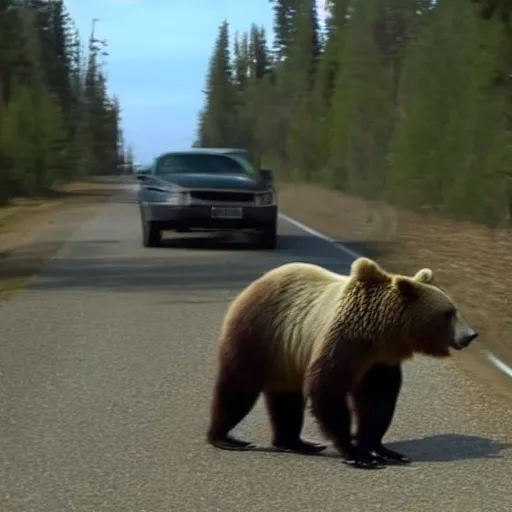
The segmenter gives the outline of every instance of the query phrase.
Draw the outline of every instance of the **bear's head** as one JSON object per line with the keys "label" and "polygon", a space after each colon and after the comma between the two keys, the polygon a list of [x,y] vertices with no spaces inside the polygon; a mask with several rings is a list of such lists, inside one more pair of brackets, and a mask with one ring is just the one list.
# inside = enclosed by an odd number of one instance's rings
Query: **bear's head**
{"label": "bear's head", "polygon": [[436,357],[446,357],[450,355],[450,348],[457,350],[465,349],[479,335],[462,317],[458,308],[452,299],[435,284],[432,270],[425,268],[421,269],[412,277],[386,272],[375,262],[367,258],[360,258],[352,263],[351,276],[377,303],[379,309],[383,309],[381,317],[383,319],[382,331],[384,335],[393,333],[414,352]]}

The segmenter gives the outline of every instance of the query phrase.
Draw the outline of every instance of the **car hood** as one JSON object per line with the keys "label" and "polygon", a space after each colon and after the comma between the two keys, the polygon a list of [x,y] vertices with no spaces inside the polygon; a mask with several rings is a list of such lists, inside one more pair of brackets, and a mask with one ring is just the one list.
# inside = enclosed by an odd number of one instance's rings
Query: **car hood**
{"label": "car hood", "polygon": [[163,182],[176,185],[185,188],[202,188],[239,190],[260,191],[267,190],[268,186],[264,183],[256,178],[252,178],[245,175],[217,175],[195,174],[173,174],[175,175],[161,176],[160,179]]}

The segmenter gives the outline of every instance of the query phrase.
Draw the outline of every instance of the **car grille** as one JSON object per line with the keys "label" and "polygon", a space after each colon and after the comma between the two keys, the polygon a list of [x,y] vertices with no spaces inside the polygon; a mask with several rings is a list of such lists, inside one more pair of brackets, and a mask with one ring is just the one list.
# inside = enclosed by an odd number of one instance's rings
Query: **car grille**
{"label": "car grille", "polygon": [[197,199],[202,201],[215,202],[250,202],[254,201],[254,194],[250,193],[242,192],[220,191],[191,191],[190,194],[193,199]]}

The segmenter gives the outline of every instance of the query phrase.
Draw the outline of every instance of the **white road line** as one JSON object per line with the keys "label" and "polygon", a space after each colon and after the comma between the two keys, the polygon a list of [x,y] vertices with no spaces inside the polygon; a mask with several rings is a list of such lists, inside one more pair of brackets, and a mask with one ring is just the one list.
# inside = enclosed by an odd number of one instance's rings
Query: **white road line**
{"label": "white road line", "polygon": [[[338,249],[353,258],[356,259],[363,256],[326,235],[284,214],[280,213],[279,216],[286,221],[294,225],[298,228],[314,236],[332,244]],[[508,376],[512,378],[512,367],[511,367],[499,359],[487,349],[483,349],[482,352],[490,363]]]}
{"label": "white road line", "polygon": [[495,366],[508,376],[512,378],[512,368],[499,359],[486,349],[482,350],[482,351],[486,358]]}
{"label": "white road line", "polygon": [[299,228],[304,231],[312,235],[322,239],[330,243],[334,244],[335,247],[355,259],[363,256],[347,247],[324,234],[315,230],[308,226],[284,214],[280,213],[279,216],[285,220]]}

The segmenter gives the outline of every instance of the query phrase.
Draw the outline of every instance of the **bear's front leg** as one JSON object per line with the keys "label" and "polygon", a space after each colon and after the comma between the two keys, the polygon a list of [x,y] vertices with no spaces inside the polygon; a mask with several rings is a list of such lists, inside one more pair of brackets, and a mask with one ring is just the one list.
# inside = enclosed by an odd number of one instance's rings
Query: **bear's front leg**
{"label": "bear's front leg", "polygon": [[308,370],[306,378],[306,387],[307,393],[311,400],[311,411],[324,435],[330,439],[343,458],[345,464],[362,469],[378,469],[384,467],[381,459],[360,446],[353,444],[350,429],[351,417],[347,402],[347,397],[352,385],[353,380],[350,376],[352,372],[339,362],[332,360],[332,354],[328,357],[325,353],[316,359]]}
{"label": "bear's front leg", "polygon": [[311,404],[312,413],[318,423],[320,428],[326,436],[332,440],[334,445],[343,458],[343,462],[348,465],[363,469],[374,469],[383,467],[382,461],[379,456],[374,455],[360,446],[352,444],[352,439],[350,431],[350,416],[348,407],[343,396],[336,396],[326,397],[325,395],[321,396],[316,393],[311,393]]}
{"label": "bear's front leg", "polygon": [[381,458],[384,463],[395,464],[406,464],[411,462],[409,458],[404,455],[383,446],[382,441],[391,424],[395,412],[396,406],[402,383],[402,370],[400,364],[395,365],[375,364],[365,375],[354,392],[352,393],[355,411],[357,418],[358,430],[354,440],[357,445]]}

